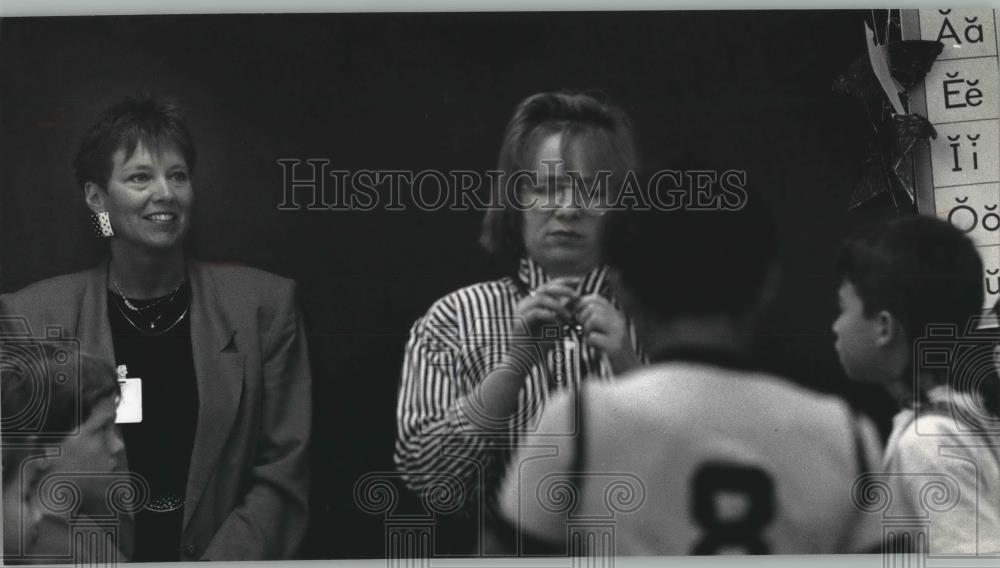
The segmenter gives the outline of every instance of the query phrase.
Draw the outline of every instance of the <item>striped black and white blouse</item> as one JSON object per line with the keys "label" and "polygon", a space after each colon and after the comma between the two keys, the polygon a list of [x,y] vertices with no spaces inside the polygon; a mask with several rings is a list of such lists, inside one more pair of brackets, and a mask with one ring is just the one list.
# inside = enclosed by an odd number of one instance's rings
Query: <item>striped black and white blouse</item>
{"label": "striped black and white blouse", "polygon": [[[574,388],[583,380],[609,381],[614,377],[609,361],[599,350],[586,344],[578,328],[543,330],[543,337],[556,337],[556,347],[548,352],[545,366],[531,363],[515,414],[503,428],[483,428],[486,418],[476,418],[474,408],[483,408],[469,399],[470,392],[495,368],[515,341],[530,346],[522,321],[515,317],[515,305],[533,290],[550,279],[538,265],[529,259],[522,259],[516,276],[475,284],[450,293],[433,304],[427,313],[413,324],[405,352],[397,411],[398,429],[394,460],[410,488],[420,493],[437,484],[462,484],[465,495],[480,494],[491,500],[511,450],[535,425],[546,400],[555,391]],[[598,293],[615,304],[606,277],[607,268],[601,267],[589,272],[580,284],[579,295]],[[632,344],[636,345],[634,328],[630,325]]]}

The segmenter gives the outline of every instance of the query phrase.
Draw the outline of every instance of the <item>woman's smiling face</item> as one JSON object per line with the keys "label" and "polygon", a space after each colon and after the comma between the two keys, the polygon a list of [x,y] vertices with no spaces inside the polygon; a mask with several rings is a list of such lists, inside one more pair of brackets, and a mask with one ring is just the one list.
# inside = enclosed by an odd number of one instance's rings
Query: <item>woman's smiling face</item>
{"label": "woman's smiling face", "polygon": [[96,212],[105,211],[109,214],[115,237],[135,248],[161,252],[181,246],[190,226],[190,221],[193,192],[188,166],[181,152],[175,147],[169,146],[153,152],[140,141],[131,156],[127,158],[124,149],[117,150],[113,156],[113,168],[105,189],[92,182],[86,185],[87,204]]}

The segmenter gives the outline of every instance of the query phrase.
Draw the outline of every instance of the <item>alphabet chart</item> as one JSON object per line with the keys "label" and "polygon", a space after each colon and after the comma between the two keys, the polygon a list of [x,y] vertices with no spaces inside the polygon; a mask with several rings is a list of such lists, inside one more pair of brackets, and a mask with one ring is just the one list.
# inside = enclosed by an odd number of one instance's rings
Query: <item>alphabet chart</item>
{"label": "alphabet chart", "polygon": [[1000,63],[997,58],[1000,41],[1000,10],[980,9],[902,10],[903,38],[937,41],[943,44],[943,50],[922,83],[910,93],[911,111],[925,115],[937,130],[937,138],[915,151],[918,208],[924,215],[932,212],[965,232],[977,246],[984,263],[985,310],[991,308],[1000,298]]}

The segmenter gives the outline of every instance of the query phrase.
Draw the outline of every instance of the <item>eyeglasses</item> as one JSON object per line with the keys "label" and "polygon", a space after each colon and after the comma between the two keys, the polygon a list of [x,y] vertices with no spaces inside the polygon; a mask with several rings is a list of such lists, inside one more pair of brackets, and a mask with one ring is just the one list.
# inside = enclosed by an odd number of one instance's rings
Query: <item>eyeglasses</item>
{"label": "eyeglasses", "polygon": [[522,182],[519,186],[521,193],[521,204],[531,208],[552,211],[562,208],[576,208],[586,214],[593,216],[601,216],[606,215],[609,205],[605,188],[599,184],[587,186],[571,182],[554,182],[535,184],[528,182]]}

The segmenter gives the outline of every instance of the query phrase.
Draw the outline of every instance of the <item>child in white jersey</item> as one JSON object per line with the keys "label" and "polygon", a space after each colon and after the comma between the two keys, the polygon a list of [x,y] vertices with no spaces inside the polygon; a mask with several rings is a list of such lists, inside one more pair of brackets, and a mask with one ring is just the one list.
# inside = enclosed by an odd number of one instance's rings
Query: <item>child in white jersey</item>
{"label": "child in white jersey", "polygon": [[894,515],[908,514],[928,522],[927,535],[931,554],[979,554],[1000,552],[1000,453],[997,380],[992,361],[993,334],[976,328],[983,301],[982,263],[972,242],[948,223],[928,217],[906,217],[887,222],[851,238],[844,244],[837,265],[842,280],[839,292],[840,314],[832,326],[836,336],[836,349],[845,370],[852,379],[884,384],[905,407],[895,418],[882,466],[893,493]]}
{"label": "child in white jersey", "polygon": [[[791,554],[877,551],[882,538],[874,516],[862,514],[851,502],[852,482],[879,458],[880,446],[873,424],[853,412],[844,401],[800,387],[781,377],[756,369],[748,350],[757,314],[774,288],[778,238],[772,218],[760,198],[748,192],[742,208],[725,210],[631,211],[611,214],[604,237],[604,260],[612,267],[620,299],[635,323],[640,341],[653,363],[620,378],[616,383],[587,385],[582,391],[550,400],[539,428],[515,454],[500,496],[503,514],[520,531],[520,543],[544,541],[572,554]],[[720,183],[706,189],[719,195]]]}

